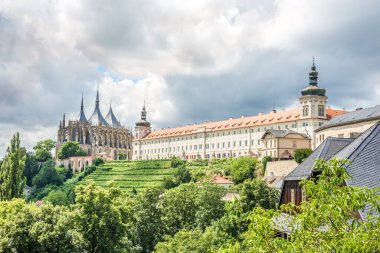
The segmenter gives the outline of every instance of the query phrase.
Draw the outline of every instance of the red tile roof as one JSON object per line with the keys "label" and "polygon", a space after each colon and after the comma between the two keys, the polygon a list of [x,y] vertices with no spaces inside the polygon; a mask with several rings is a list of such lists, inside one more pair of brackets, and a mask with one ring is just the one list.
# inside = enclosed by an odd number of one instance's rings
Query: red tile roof
{"label": "red tile roof", "polygon": [[[199,128],[205,128],[210,131],[216,131],[233,129],[237,129],[246,127],[266,125],[289,122],[294,121],[299,119],[300,115],[300,109],[292,109],[285,111],[281,111],[274,113],[262,114],[255,116],[244,117],[238,118],[232,118],[225,120],[221,121],[209,122],[203,123],[164,129],[154,131],[149,134],[143,138],[145,140],[162,138],[163,137],[174,137],[187,135],[196,133]],[[327,118],[330,119],[338,115],[346,113],[348,111],[331,109],[326,109],[327,114]]]}

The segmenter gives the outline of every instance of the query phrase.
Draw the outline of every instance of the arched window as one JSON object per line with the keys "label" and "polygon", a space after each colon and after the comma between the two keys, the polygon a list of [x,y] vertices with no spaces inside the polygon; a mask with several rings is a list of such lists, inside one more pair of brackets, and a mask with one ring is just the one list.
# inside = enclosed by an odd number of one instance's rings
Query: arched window
{"label": "arched window", "polygon": [[309,107],[307,106],[303,106],[303,116],[309,116]]}

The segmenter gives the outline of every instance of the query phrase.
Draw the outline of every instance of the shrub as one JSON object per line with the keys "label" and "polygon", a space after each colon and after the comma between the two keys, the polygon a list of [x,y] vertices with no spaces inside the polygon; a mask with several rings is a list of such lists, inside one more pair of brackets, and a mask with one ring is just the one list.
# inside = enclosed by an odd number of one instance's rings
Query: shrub
{"label": "shrub", "polygon": [[94,166],[98,166],[104,164],[104,160],[103,159],[99,157],[95,157],[92,161],[92,163]]}
{"label": "shrub", "polygon": [[313,151],[311,149],[307,148],[303,149],[296,149],[294,153],[294,157],[295,161],[299,164],[303,162],[303,160],[307,158]]}

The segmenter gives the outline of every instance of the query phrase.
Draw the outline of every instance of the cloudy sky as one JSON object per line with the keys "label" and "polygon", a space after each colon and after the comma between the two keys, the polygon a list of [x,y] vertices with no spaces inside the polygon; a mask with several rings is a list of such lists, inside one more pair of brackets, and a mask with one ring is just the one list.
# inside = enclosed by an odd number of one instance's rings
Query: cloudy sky
{"label": "cloudy sky", "polygon": [[139,0],[115,0],[111,1],[91,0],[0,0],[0,154],[3,154],[13,132],[20,131],[23,145],[30,148],[39,140],[56,137],[56,131],[64,112],[73,120],[79,112],[81,94],[83,90],[87,118],[91,115],[94,105],[96,89],[99,82],[102,112],[106,115],[111,99],[115,114],[124,125],[133,126],[139,115],[144,99],[147,105],[149,119],[156,129],[171,126],[250,115],[271,111],[274,102],[278,110],[297,106],[300,89],[308,85],[308,72],[314,55],[319,74],[319,85],[326,88],[329,104],[334,107],[352,109],[380,104],[380,6],[376,0],[320,0],[316,1],[286,0],[277,1],[263,0],[201,0],[197,1]]}

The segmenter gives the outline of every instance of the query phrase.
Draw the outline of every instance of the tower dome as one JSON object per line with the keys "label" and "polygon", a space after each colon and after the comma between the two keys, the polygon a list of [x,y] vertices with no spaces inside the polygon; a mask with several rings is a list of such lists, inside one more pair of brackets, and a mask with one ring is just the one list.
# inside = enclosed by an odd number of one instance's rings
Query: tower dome
{"label": "tower dome", "polygon": [[309,86],[305,88],[301,91],[302,96],[313,95],[321,96],[325,96],[325,89],[319,87],[317,82],[318,78],[318,72],[316,71],[316,67],[314,63],[314,56],[313,59],[313,63],[311,69],[311,70],[309,73]]}

